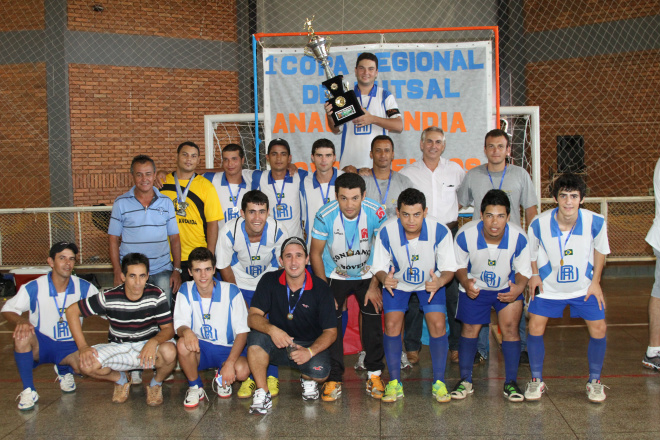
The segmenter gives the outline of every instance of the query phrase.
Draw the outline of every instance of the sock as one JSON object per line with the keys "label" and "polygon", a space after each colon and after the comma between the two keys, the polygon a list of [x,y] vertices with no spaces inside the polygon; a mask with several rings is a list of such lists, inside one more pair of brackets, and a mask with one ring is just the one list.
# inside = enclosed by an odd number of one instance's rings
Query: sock
{"label": "sock", "polygon": [[648,346],[646,354],[649,358],[655,357],[659,355],[660,355],[660,347],[654,347]]}
{"label": "sock", "polygon": [[198,375],[197,379],[193,381],[188,380],[189,387],[192,387],[196,385],[199,387],[197,388],[203,388],[203,383],[200,376]]}
{"label": "sock", "polygon": [[386,361],[389,373],[390,381],[397,380],[400,382],[400,375],[401,359],[402,347],[401,334],[394,336],[383,335],[383,342]]}
{"label": "sock", "polygon": [[150,385],[148,386],[152,387],[157,385],[160,386],[162,385],[162,381],[160,382],[156,381],[154,376],[151,380]]}
{"label": "sock", "polygon": [[33,372],[33,363],[34,365],[33,354],[31,350],[30,352],[22,353],[14,352],[14,356],[15,360],[18,370],[20,376],[23,384],[23,389],[30,388],[34,391]]}
{"label": "sock", "polygon": [[119,385],[123,385],[127,383],[128,382],[128,378],[127,377],[126,372],[122,371],[120,373],[119,371],[120,377],[121,378],[117,381],[115,383]]}
{"label": "sock", "polygon": [[600,380],[600,377],[604,361],[606,348],[606,336],[600,339],[590,338],[588,349],[589,377],[589,381],[596,380]]}
{"label": "sock", "polygon": [[437,338],[429,337],[429,348],[432,360],[433,376],[433,384],[438,380],[445,382],[445,373],[448,349],[449,349],[448,340],[448,335],[446,334]]}
{"label": "sock", "polygon": [[348,323],[348,312],[347,310],[342,312],[342,339],[344,335],[345,335]]}
{"label": "sock", "polygon": [[505,383],[517,380],[517,375],[519,366],[521,349],[521,341],[502,341],[502,350],[505,362]]}
{"label": "sock", "polygon": [[279,378],[278,371],[278,366],[270,364],[269,364],[267,368],[267,377],[272,376],[276,378]]}
{"label": "sock", "polygon": [[478,338],[469,338],[461,336],[459,342],[459,367],[461,379],[466,381],[472,383],[472,377],[473,363],[477,348]]}
{"label": "sock", "polygon": [[527,344],[528,353],[532,378],[542,381],[542,374],[545,351],[543,336],[535,336],[531,335],[528,335]]}
{"label": "sock", "polygon": [[58,374],[62,376],[66,375],[67,374],[73,374],[74,372],[72,367],[68,365],[57,365]]}

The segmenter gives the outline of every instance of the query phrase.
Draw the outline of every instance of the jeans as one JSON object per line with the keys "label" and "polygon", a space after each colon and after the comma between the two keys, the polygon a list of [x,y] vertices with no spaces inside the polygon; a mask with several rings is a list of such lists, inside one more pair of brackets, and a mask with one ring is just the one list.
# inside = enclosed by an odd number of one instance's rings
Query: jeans
{"label": "jeans", "polygon": [[166,270],[155,274],[151,274],[148,280],[149,283],[157,286],[163,290],[167,297],[168,303],[171,310],[173,305],[172,298],[172,293],[170,285],[170,279],[172,272],[171,270]]}

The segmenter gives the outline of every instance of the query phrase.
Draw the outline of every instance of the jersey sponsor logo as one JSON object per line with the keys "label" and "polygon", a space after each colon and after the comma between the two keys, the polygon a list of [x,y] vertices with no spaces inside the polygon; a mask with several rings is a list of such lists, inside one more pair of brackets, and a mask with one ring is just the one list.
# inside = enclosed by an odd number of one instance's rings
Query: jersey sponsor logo
{"label": "jersey sponsor logo", "polygon": [[263,272],[263,267],[260,265],[254,265],[256,266],[251,265],[251,266],[246,267],[246,273],[256,278],[257,277]]}
{"label": "jersey sponsor logo", "polygon": [[357,135],[370,135],[372,131],[372,127],[371,123],[370,125],[359,126],[355,124],[353,124],[354,130],[354,134]]}
{"label": "jersey sponsor logo", "polygon": [[496,266],[496,260],[490,260],[489,258],[488,262],[488,266]]}
{"label": "jersey sponsor logo", "polygon": [[319,365],[320,366],[315,366],[311,368],[316,371],[321,371],[323,370],[323,366]]}
{"label": "jersey sponsor logo", "polygon": [[277,204],[273,209],[273,216],[278,220],[287,220],[292,219],[292,208],[288,205],[283,203],[281,204]]}
{"label": "jersey sponsor logo", "polygon": [[385,216],[385,212],[382,207],[379,207],[379,208],[376,212],[377,217],[380,219],[381,219]]}
{"label": "jersey sponsor logo", "polygon": [[338,228],[334,231],[334,235],[344,235],[343,231]]}
{"label": "jersey sponsor logo", "polygon": [[499,286],[500,282],[500,278],[495,272],[487,271],[483,271],[481,275],[481,279],[488,287],[493,288]]}
{"label": "jersey sponsor logo", "polygon": [[567,249],[563,251],[565,256],[573,255],[573,250],[571,249]]}
{"label": "jersey sponsor logo", "polygon": [[186,224],[197,225],[197,223],[195,220],[191,219],[183,218],[179,218],[178,221],[179,224]]}
{"label": "jersey sponsor logo", "polygon": [[[370,249],[365,250],[363,249],[358,249],[352,252],[354,253],[350,256],[358,256],[362,255],[369,256],[371,251]],[[342,259],[345,258],[349,257],[349,255],[345,252],[343,252],[332,257],[335,262],[337,262]]]}
{"label": "jersey sponsor logo", "polygon": [[557,283],[570,283],[578,281],[579,276],[579,272],[578,268],[572,265],[564,265],[559,268],[557,275]]}
{"label": "jersey sponsor logo", "polygon": [[418,284],[422,282],[423,281],[422,276],[422,274],[419,268],[411,268],[409,269],[404,271],[403,278],[407,283],[414,284]]}
{"label": "jersey sponsor logo", "polygon": [[363,269],[364,265],[364,263],[360,263],[362,264],[354,265],[341,265],[340,263],[339,267],[345,272],[345,271],[354,270]]}
{"label": "jersey sponsor logo", "polygon": [[361,231],[361,239],[368,239],[368,230],[367,228],[363,228]]}

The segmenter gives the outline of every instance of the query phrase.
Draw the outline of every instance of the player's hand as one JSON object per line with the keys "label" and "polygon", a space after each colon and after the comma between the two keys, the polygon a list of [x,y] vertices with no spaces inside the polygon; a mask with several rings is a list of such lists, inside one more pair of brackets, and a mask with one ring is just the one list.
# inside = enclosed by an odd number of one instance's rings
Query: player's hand
{"label": "player's hand", "polygon": [[425,290],[430,293],[428,302],[430,303],[433,297],[438,290],[444,286],[440,277],[436,276],[435,271],[431,269],[430,272],[430,281],[425,282]]}
{"label": "player's hand", "polygon": [[222,382],[223,386],[229,385],[233,384],[236,380],[235,367],[235,362],[227,360],[222,364],[222,368],[220,369],[219,373],[222,377]]}
{"label": "player's hand", "polygon": [[187,329],[183,335],[183,342],[186,349],[190,352],[200,353],[200,351],[198,338],[191,329]]}
{"label": "player's hand", "polygon": [[330,102],[326,102],[324,106],[326,114],[329,116],[331,116],[333,113],[332,109],[332,105]]}
{"label": "player's hand", "polygon": [[284,331],[272,325],[270,330],[269,335],[275,345],[279,348],[284,348],[292,344],[293,344],[293,338]]}
{"label": "player's hand", "polygon": [[170,278],[170,285],[172,294],[172,298],[178,291],[182,283],[181,280],[181,275],[178,271],[174,270],[173,269]]}
{"label": "player's hand", "polygon": [[348,173],[356,173],[358,172],[356,167],[352,165],[346,165],[342,170],[343,172]]}
{"label": "player's hand", "polygon": [[291,163],[288,166],[288,170],[290,175],[293,175],[297,173],[298,169],[295,164]]}
{"label": "player's hand", "polygon": [[506,303],[513,303],[520,294],[519,290],[519,286],[509,281],[508,283],[510,290],[507,292],[502,293],[502,292],[498,293],[497,298],[500,301]]}
{"label": "player's hand", "polygon": [[87,346],[79,350],[79,358],[80,366],[84,368],[91,368],[95,362],[99,362],[97,360],[98,355],[97,350],[93,347]]}
{"label": "player's hand", "polygon": [[13,337],[15,340],[20,341],[29,338],[35,334],[34,326],[30,323],[28,319],[22,318],[18,323],[17,323],[13,333]]}
{"label": "player's hand", "polygon": [[467,285],[463,287],[465,288],[467,296],[472,299],[474,299],[479,295],[480,291],[478,287],[476,285],[476,279],[468,279],[467,284]]}
{"label": "player's hand", "polygon": [[155,366],[156,358],[156,354],[158,346],[158,342],[152,338],[146,343],[138,356],[137,356],[140,361],[140,366],[144,369],[150,369]]}
{"label": "player's hand", "polygon": [[592,282],[588,289],[587,294],[584,299],[585,303],[591,295],[595,296],[598,302],[599,310],[605,310],[606,306],[601,286],[598,282]]}
{"label": "player's hand", "polygon": [[373,117],[372,116],[367,110],[362,107],[362,109],[364,113],[364,115],[357,118],[352,121],[354,125],[360,127],[368,125],[371,125],[373,121]]}
{"label": "player's hand", "polygon": [[166,180],[167,173],[161,170],[156,173],[156,177],[154,180],[154,185],[157,189],[161,190],[164,184],[165,184]]}
{"label": "player's hand", "polygon": [[536,289],[538,286],[539,290],[539,294],[543,293],[543,290],[542,281],[539,275],[535,275],[531,276],[528,282],[528,287],[529,297],[530,301],[533,301],[535,297]]}
{"label": "player's hand", "polygon": [[365,295],[364,306],[367,306],[368,302],[372,303],[377,313],[379,313],[382,309],[382,303],[383,305],[382,296],[382,291],[379,289],[374,289],[370,287]]}
{"label": "player's hand", "polygon": [[291,352],[291,358],[297,365],[301,365],[306,363],[310,361],[312,357],[310,351],[306,348],[301,346],[297,346],[297,349]]}
{"label": "player's hand", "polygon": [[394,296],[393,289],[396,289],[398,285],[398,280],[394,278],[394,267],[391,267],[391,268],[388,274],[383,283],[383,287],[392,295],[390,296]]}
{"label": "player's hand", "polygon": [[123,283],[121,275],[121,271],[114,273],[113,280],[114,286],[118,286],[122,284],[124,284]]}
{"label": "player's hand", "polygon": [[363,167],[358,170],[358,174],[363,177],[368,177],[372,175],[372,170],[371,168]]}

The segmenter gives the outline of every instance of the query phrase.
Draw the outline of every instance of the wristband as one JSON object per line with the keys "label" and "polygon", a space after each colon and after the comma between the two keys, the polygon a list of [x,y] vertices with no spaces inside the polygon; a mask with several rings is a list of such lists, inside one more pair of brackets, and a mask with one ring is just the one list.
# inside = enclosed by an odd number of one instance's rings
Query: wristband
{"label": "wristband", "polygon": [[310,354],[310,360],[314,355],[314,354],[311,349],[312,348],[307,348]]}
{"label": "wristband", "polygon": [[541,276],[537,273],[533,273],[530,277],[530,278],[534,276]]}

